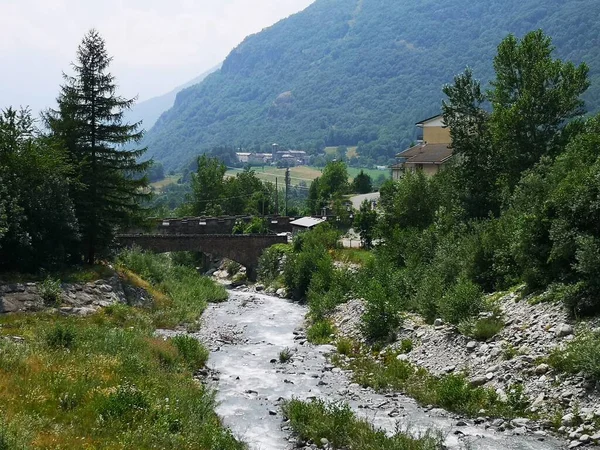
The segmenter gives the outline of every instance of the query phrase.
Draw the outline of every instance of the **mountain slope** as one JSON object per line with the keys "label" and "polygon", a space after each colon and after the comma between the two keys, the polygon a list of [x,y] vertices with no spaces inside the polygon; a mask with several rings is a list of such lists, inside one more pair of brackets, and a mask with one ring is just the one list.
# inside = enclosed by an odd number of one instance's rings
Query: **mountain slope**
{"label": "mountain slope", "polygon": [[221,70],[209,76],[201,83],[179,93],[173,108],[161,116],[146,138],[150,154],[170,168],[186,163],[191,157],[215,145],[227,144],[252,148],[268,148],[273,141],[288,146],[315,149],[324,145],[359,145],[359,154],[382,162],[407,146],[414,137],[414,122],[440,111],[441,87],[469,64],[480,79],[487,80],[492,72],[492,60],[498,43],[510,32],[520,35],[539,27],[553,38],[558,56],[577,62],[585,61],[590,65],[593,85],[587,97],[589,107],[596,111],[600,103],[600,51],[597,19],[600,13],[600,3],[595,0],[545,0],[542,6],[538,0],[489,0],[482,2],[467,0],[318,0],[309,8],[247,39],[227,57]]}
{"label": "mountain slope", "polygon": [[209,75],[220,69],[220,65],[213,68],[184,84],[163,95],[151,98],[147,100],[137,103],[126,115],[125,120],[129,123],[143,122],[143,128],[149,130],[157,121],[161,114],[173,107],[177,95],[180,91],[197,84],[201,82]]}

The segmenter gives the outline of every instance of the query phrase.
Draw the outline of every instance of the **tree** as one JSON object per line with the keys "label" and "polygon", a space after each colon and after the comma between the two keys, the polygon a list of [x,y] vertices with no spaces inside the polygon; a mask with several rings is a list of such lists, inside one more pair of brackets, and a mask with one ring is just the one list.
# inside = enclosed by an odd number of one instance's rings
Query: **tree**
{"label": "tree", "polygon": [[0,112],[0,268],[35,271],[42,267],[58,266],[65,263],[76,249],[78,227],[69,193],[72,172],[64,149],[51,139],[40,135],[28,110],[15,111],[12,107]]}
{"label": "tree", "polygon": [[354,226],[359,232],[362,244],[364,248],[369,249],[371,248],[377,223],[377,211],[373,210],[369,201],[365,200],[361,205],[359,211],[356,215],[354,221]]}
{"label": "tree", "polygon": [[371,177],[367,174],[366,175],[362,169],[359,174],[355,177],[352,184],[352,188],[353,192],[360,194],[366,194],[372,192],[373,187],[372,186],[372,181]]}
{"label": "tree", "polygon": [[568,142],[570,134],[567,125],[570,119],[582,115],[584,111],[584,103],[580,96],[589,88],[588,69],[586,63],[575,67],[573,63],[552,58],[553,47],[550,39],[540,29],[527,34],[520,40],[511,34],[500,43],[494,62],[496,77],[492,82],[492,88],[487,94],[492,106],[490,121],[493,145],[499,150],[506,186],[512,190],[517,183],[522,172],[532,167],[545,155],[556,156]]}
{"label": "tree", "polygon": [[225,165],[215,158],[210,158],[203,154],[198,160],[198,167],[196,173],[192,175],[192,210],[194,215],[219,215],[222,210],[220,199],[223,195],[224,189],[224,183],[223,178],[226,171]]}
{"label": "tree", "polygon": [[348,174],[346,164],[340,161],[334,161],[328,163],[325,167],[322,175],[319,180],[319,195],[324,200],[328,200],[335,194],[346,194],[348,190]]}
{"label": "tree", "polygon": [[496,145],[492,145],[489,127],[489,114],[483,107],[486,101],[486,97],[480,86],[480,82],[474,79],[471,69],[467,68],[464,73],[456,76],[453,85],[447,85],[443,87],[443,92],[448,98],[441,103],[444,117],[444,123],[449,127],[456,164],[456,169],[461,182],[460,188],[462,201],[469,216],[475,218],[485,218],[491,213],[495,215],[499,214],[500,200],[496,179],[500,170]]}
{"label": "tree", "polygon": [[129,223],[141,210],[140,201],[146,197],[147,179],[143,176],[152,162],[137,163],[146,149],[126,150],[126,145],[139,142],[143,134],[138,123],[133,124],[123,123],[124,112],[132,107],[135,99],[126,99],[116,95],[116,85],[114,77],[108,71],[111,60],[107,53],[104,40],[96,30],[92,29],[86,34],[78,48],[76,62],[72,64],[74,76],[63,75],[65,83],[62,87],[58,98],[58,110],[50,110],[46,115],[47,123],[54,136],[62,140],[69,150],[71,160],[76,170],[77,182],[72,190],[75,208],[82,235],[83,249],[86,261],[90,264],[94,263],[98,252],[106,249],[112,242],[116,228]]}

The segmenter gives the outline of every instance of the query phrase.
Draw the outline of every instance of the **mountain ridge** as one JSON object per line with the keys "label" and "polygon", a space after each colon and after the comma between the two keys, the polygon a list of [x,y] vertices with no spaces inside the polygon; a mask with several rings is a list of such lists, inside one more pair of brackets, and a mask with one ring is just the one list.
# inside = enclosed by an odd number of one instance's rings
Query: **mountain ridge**
{"label": "mountain ridge", "polygon": [[452,82],[453,76],[469,65],[485,85],[492,73],[492,62],[498,43],[511,32],[519,36],[539,27],[553,38],[557,56],[578,63],[585,61],[591,66],[592,87],[586,97],[590,110],[596,111],[600,103],[600,43],[594,18],[600,14],[600,4],[592,0],[548,0],[543,7],[533,0],[491,0],[483,4],[461,0],[440,4],[435,0],[408,0],[401,3],[394,0],[318,0],[305,10],[247,38],[227,56],[221,69],[198,84],[179,92],[173,107],[162,115],[145,140],[151,155],[171,169],[185,164],[195,155],[218,145],[231,145],[252,149],[267,149],[274,141],[286,146],[316,151],[326,145],[358,145],[360,154],[367,161],[385,163],[414,139],[414,122],[439,112],[443,84]]}

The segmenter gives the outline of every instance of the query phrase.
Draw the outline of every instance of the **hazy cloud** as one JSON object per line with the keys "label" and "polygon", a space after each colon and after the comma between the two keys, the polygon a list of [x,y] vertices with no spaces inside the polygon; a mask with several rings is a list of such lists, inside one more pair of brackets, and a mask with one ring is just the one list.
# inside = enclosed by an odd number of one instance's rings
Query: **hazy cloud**
{"label": "hazy cloud", "polygon": [[221,62],[228,53],[248,35],[256,32],[308,6],[313,0],[88,0],[0,0],[0,107],[11,105],[30,105],[35,110],[49,106],[58,92],[62,71],[68,71],[70,62],[74,60],[76,48],[86,31],[93,27],[97,28],[106,40],[108,51],[113,57],[112,71],[120,84],[120,93],[145,99],[166,92]]}

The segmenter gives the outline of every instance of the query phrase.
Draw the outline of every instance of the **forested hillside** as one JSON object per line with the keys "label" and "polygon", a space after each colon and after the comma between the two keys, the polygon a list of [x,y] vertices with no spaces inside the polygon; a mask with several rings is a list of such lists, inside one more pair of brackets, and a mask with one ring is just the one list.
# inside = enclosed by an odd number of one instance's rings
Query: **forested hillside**
{"label": "forested hillside", "polygon": [[586,96],[589,110],[596,111],[600,103],[600,62],[597,18],[600,12],[600,4],[595,0],[512,0],[490,0],[485,2],[424,0],[317,0],[312,6],[258,34],[249,37],[227,57],[221,70],[208,77],[205,81],[178,94],[174,108],[164,114],[147,136],[149,154],[172,168],[188,162],[193,156],[215,145],[224,144],[248,147],[265,146],[273,142],[313,150],[325,145],[359,145],[359,154],[373,161],[385,162],[415,138],[414,122],[440,111],[443,84],[448,83],[468,65],[485,84],[492,72],[491,62],[500,41],[510,32],[520,36],[533,29],[542,28],[553,40],[558,57],[578,63],[585,60],[590,67],[592,87]]}

